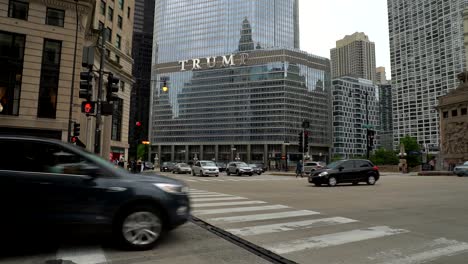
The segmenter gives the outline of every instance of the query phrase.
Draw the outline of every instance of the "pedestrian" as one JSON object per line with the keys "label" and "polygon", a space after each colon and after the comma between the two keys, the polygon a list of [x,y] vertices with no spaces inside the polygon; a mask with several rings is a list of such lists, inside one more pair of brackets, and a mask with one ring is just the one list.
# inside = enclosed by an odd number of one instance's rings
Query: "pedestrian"
{"label": "pedestrian", "polygon": [[431,171],[433,171],[435,168],[435,159],[432,159],[429,163],[431,167]]}
{"label": "pedestrian", "polygon": [[302,160],[301,160],[297,162],[296,169],[296,179],[300,174],[301,178],[303,177],[302,170],[303,172]]}

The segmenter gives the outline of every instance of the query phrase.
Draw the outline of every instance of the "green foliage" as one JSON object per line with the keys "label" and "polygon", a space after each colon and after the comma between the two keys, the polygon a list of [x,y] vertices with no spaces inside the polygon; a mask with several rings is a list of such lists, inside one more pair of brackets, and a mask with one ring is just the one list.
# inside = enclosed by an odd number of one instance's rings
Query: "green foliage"
{"label": "green foliage", "polygon": [[420,151],[420,147],[418,143],[416,138],[412,137],[411,137],[407,135],[403,138],[400,139],[400,143],[404,145],[406,154],[407,153],[408,153],[407,157],[407,162],[409,167],[413,167],[417,166],[421,164],[421,156],[419,155],[410,155],[409,153],[415,151]]}
{"label": "green foliage", "polygon": [[147,145],[141,144],[140,143],[137,147],[137,159],[141,159],[144,160],[147,158]]}
{"label": "green foliage", "polygon": [[376,150],[372,156],[371,155],[370,160],[376,165],[398,165],[399,161],[399,159],[397,155],[398,154],[393,151],[384,149],[385,148],[381,148],[377,150]]}
{"label": "green foliage", "polygon": [[332,157],[331,162],[332,162],[344,159],[339,155],[336,155],[336,154]]}

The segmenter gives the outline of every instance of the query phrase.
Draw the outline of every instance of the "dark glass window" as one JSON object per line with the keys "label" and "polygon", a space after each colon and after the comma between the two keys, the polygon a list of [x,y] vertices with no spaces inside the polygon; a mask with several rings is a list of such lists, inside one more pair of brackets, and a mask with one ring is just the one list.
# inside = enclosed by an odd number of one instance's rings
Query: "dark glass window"
{"label": "dark glass window", "polygon": [[446,111],[444,112],[443,113],[443,118],[448,118],[448,112]]}
{"label": "dark glass window", "polygon": [[123,100],[120,98],[113,102],[114,111],[113,109],[112,122],[112,126],[111,139],[115,141],[119,141],[121,140],[122,120],[123,104]]}
{"label": "dark glass window", "polygon": [[63,10],[55,9],[51,8],[47,8],[46,24],[49,25],[58,26],[63,27],[64,25],[65,11]]}
{"label": "dark glass window", "polygon": [[100,13],[101,15],[105,15],[106,6],[106,2],[102,0],[101,0],[100,5]]}
{"label": "dark glass window", "polygon": [[60,66],[62,42],[60,41],[45,39],[44,44],[42,60],[41,75],[39,96],[38,111],[37,117],[48,118],[56,118],[56,112],[58,87],[60,72]]}
{"label": "dark glass window", "polygon": [[115,58],[116,56],[116,61],[119,65],[120,63],[120,57],[116,55]]}
{"label": "dark glass window", "polygon": [[123,10],[124,6],[124,0],[118,0],[118,3],[120,10]]}
{"label": "dark glass window", "polygon": [[25,44],[25,36],[23,35],[0,31],[0,65],[2,65],[2,69],[0,72],[0,114],[7,115],[18,115],[19,111],[19,103],[22,79],[24,50]]}
{"label": "dark glass window", "polygon": [[98,29],[101,30],[104,28],[104,23],[100,21],[99,20],[99,24]]}
{"label": "dark glass window", "polygon": [[117,24],[120,29],[122,29],[123,23],[123,19],[119,14]]}
{"label": "dark glass window", "polygon": [[119,49],[121,49],[121,36],[117,34],[116,37],[116,47]]}
{"label": "dark glass window", "polygon": [[366,161],[365,161],[357,160],[359,161],[355,161],[356,165],[356,167],[372,167],[370,163]]}
{"label": "dark glass window", "polygon": [[112,29],[108,27],[107,28],[107,39],[105,39],[109,42],[113,41],[112,40]]}
{"label": "dark glass window", "polygon": [[109,5],[108,10],[108,20],[113,21],[113,7],[112,9]]}
{"label": "dark glass window", "polygon": [[467,115],[467,108],[462,108],[461,111],[461,115]]}
{"label": "dark glass window", "polygon": [[128,7],[127,12],[127,18],[130,18],[131,9],[132,8]]}
{"label": "dark glass window", "polygon": [[452,117],[456,117],[458,114],[458,110],[452,110]]}
{"label": "dark glass window", "polygon": [[105,57],[106,56],[108,58],[110,58],[111,53],[109,49],[106,49]]}
{"label": "dark glass window", "polygon": [[25,20],[27,20],[28,15],[29,3],[15,0],[11,0],[9,1],[9,5],[8,16],[11,18],[15,18]]}

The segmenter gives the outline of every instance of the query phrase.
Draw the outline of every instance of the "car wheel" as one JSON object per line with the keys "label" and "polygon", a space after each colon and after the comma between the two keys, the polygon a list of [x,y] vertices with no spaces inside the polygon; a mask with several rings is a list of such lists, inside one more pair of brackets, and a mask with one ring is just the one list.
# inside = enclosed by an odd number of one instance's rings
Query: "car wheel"
{"label": "car wheel", "polygon": [[360,183],[357,181],[353,181],[352,184],[354,185],[358,185]]}
{"label": "car wheel", "polygon": [[261,175],[263,173],[258,173],[258,175]]}
{"label": "car wheel", "polygon": [[175,174],[175,171],[172,171],[173,174]]}
{"label": "car wheel", "polygon": [[335,177],[329,177],[328,180],[328,186],[333,187],[337,185],[337,181]]}
{"label": "car wheel", "polygon": [[247,175],[252,176],[253,176],[253,173],[250,173]]}
{"label": "car wheel", "polygon": [[231,171],[227,170],[226,171],[227,176],[230,176],[230,172]]}
{"label": "car wheel", "polygon": [[158,210],[150,206],[137,206],[121,214],[116,220],[114,227],[114,234],[118,242],[126,248],[134,250],[145,250],[153,248],[163,234],[164,231],[162,219]]}
{"label": "car wheel", "polygon": [[202,170],[200,170],[200,176],[203,177],[204,175]]}
{"label": "car wheel", "polygon": [[375,176],[371,175],[369,176],[368,176],[367,180],[367,184],[370,185],[375,185],[376,181]]}
{"label": "car wheel", "polygon": [[192,176],[196,176],[195,171],[192,171]]}
{"label": "car wheel", "polygon": [[215,177],[219,177],[218,173],[216,176],[215,174]]}
{"label": "car wheel", "polygon": [[241,175],[240,171],[236,171],[237,176],[241,176],[242,174]]}
{"label": "car wheel", "polygon": [[321,187],[323,185],[319,183],[315,183],[313,184],[317,187]]}

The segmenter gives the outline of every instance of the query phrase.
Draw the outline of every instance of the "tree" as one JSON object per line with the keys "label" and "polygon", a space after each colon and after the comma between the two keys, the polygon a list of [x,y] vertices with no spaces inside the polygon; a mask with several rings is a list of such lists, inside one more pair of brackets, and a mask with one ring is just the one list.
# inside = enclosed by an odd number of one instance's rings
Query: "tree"
{"label": "tree", "polygon": [[393,151],[384,149],[385,148],[381,148],[377,150],[376,150],[372,156],[371,155],[370,159],[375,165],[396,165],[400,162],[397,155],[398,154]]}
{"label": "tree", "polygon": [[137,147],[137,159],[140,159],[145,160],[147,156],[147,145],[141,144],[140,143]]}
{"label": "tree", "polygon": [[403,138],[400,139],[400,144],[403,144],[405,148],[405,152],[407,153],[407,159],[408,167],[414,167],[420,165],[421,163],[420,147],[418,143],[416,138],[412,137],[411,137],[407,135]]}

